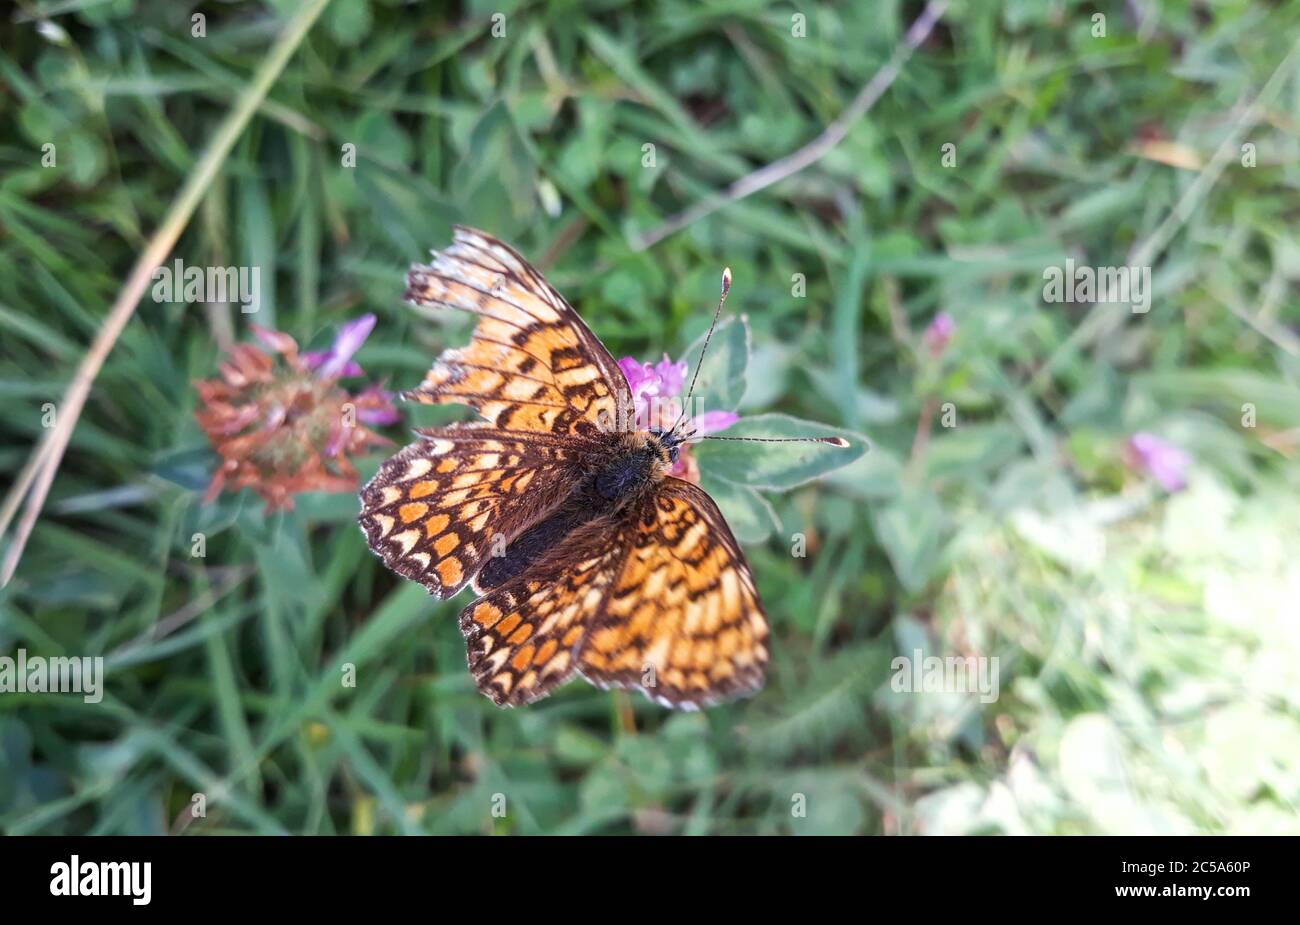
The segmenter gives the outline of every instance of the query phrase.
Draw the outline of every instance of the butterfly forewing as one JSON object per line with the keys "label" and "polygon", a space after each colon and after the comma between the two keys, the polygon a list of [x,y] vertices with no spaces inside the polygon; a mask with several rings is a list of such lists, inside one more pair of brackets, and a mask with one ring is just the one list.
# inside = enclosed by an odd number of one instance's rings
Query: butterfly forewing
{"label": "butterfly forewing", "polygon": [[501,431],[490,427],[454,426],[420,431],[421,438],[388,460],[362,492],[360,522],[370,545],[392,571],[419,582],[440,598],[450,597],[467,584],[492,554],[500,555],[509,541],[560,504],[572,489],[585,456],[600,448],[581,438],[563,439],[546,434]]}
{"label": "butterfly forewing", "polygon": [[632,405],[625,379],[612,358],[571,307],[522,257],[502,243],[474,230],[457,227],[452,246],[437,254],[431,265],[413,267],[409,273],[406,299],[420,305],[452,308],[479,316],[470,345],[442,353],[419,387],[405,394],[407,398],[428,403],[461,403],[475,408],[486,420],[503,429],[582,434],[611,430],[621,408]]}

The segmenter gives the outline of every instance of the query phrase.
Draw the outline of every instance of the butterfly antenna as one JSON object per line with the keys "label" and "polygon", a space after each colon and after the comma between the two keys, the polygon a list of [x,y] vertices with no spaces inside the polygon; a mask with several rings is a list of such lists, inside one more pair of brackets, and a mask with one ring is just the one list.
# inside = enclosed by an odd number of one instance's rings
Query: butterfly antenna
{"label": "butterfly antenna", "polygon": [[681,413],[669,432],[674,432],[685,416],[710,340],[719,318],[731,285],[731,274],[730,267],[725,267],[722,276],[720,298],[712,320],[706,335],[704,343],[692,377],[689,389],[683,404]]}
{"label": "butterfly antenna", "polygon": [[839,437],[806,437],[784,438],[744,437],[707,435],[698,438],[698,440],[722,440],[752,442],[788,442],[821,443],[842,448],[846,448],[850,445],[848,441]]}

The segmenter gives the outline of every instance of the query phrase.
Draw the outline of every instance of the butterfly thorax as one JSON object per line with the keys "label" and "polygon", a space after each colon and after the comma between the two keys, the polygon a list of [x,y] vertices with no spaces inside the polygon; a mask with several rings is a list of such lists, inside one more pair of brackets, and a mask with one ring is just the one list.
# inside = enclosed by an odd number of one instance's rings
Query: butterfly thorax
{"label": "butterfly thorax", "polygon": [[672,455],[660,435],[647,431],[637,431],[617,436],[611,444],[609,457],[594,468],[588,485],[578,489],[594,496],[590,499],[598,504],[603,502],[616,511],[662,480],[672,466]]}
{"label": "butterfly thorax", "polygon": [[675,455],[671,441],[648,430],[609,436],[608,450],[592,459],[586,476],[559,507],[513,539],[503,551],[485,564],[475,583],[480,591],[495,587],[521,574],[559,544],[572,531],[602,519],[614,524],[617,514],[627,506],[641,502],[669,472]]}

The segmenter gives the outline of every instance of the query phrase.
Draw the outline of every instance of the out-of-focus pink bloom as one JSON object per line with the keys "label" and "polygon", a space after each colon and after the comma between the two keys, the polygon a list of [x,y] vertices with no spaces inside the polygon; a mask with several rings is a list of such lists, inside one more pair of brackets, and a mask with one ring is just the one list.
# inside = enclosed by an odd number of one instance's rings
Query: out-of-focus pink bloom
{"label": "out-of-focus pink bloom", "polygon": [[290,335],[254,324],[249,325],[257,339],[270,350],[288,356],[297,356],[297,344]]}
{"label": "out-of-focus pink bloom", "polygon": [[658,376],[659,382],[660,394],[664,396],[674,396],[680,394],[684,388],[687,369],[686,360],[674,364],[665,353],[662,360],[654,366],[654,373]]}
{"label": "out-of-focus pink bloom", "polygon": [[351,491],[356,489],[357,473],[349,457],[389,441],[366,427],[392,423],[399,419],[390,394],[375,384],[354,396],[337,384],[338,377],[353,374],[351,358],[375,324],[372,315],[344,325],[331,350],[316,357],[299,354],[295,340],[285,333],[254,326],[254,335],[267,352],[249,343],[235,344],[225,362],[219,364],[220,376],[195,383],[200,403],[195,416],[221,459],[204,499],[209,501],[222,491],[250,487],[266,500],[268,510],[293,508],[293,496],[306,490]]}
{"label": "out-of-focus pink bloom", "polygon": [[944,352],[955,333],[955,320],[946,312],[939,312],[931,321],[923,333],[922,342],[932,355],[937,357]]}
{"label": "out-of-focus pink bloom", "polygon": [[368,387],[358,395],[356,405],[358,420],[367,425],[374,426],[385,426],[400,422],[401,414],[392,403],[394,395],[377,384]]}
{"label": "out-of-focus pink bloom", "polygon": [[309,369],[313,370],[321,379],[328,379],[363,375],[363,369],[351,359],[364,343],[376,323],[374,314],[366,314],[353,321],[345,323],[340,329],[329,351],[304,353],[303,359]]}
{"label": "out-of-focus pink bloom", "polygon": [[1186,488],[1186,473],[1191,463],[1191,457],[1184,450],[1159,436],[1146,432],[1138,432],[1127,441],[1127,449],[1131,464],[1154,479],[1168,492],[1176,492]]}
{"label": "out-of-focus pink bloom", "polygon": [[648,363],[644,364],[631,357],[623,357],[618,363],[627,381],[632,394],[638,421],[640,421],[649,405],[649,399],[658,395],[660,379]]}
{"label": "out-of-focus pink bloom", "polygon": [[697,434],[702,435],[714,433],[728,428],[738,420],[739,416],[733,412],[716,410],[702,413],[691,420]]}

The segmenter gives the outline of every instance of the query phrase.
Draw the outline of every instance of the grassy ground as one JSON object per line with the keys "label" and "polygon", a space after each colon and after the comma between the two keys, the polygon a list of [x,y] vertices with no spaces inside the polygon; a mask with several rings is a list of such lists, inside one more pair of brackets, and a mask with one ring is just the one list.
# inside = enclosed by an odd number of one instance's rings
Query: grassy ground
{"label": "grassy ground", "polygon": [[[372,311],[380,321],[358,358],[369,374],[410,387],[440,349],[466,340],[465,324],[431,321],[400,303],[403,272],[462,221],[494,232],[540,262],[616,356],[678,355],[704,330],[723,264],[735,273],[729,309],[747,317],[752,342],[742,413],[782,412],[870,436],[872,451],[819,481],[795,487],[717,456],[703,465],[743,532],[774,631],[771,677],[758,698],[688,716],[577,684],[530,708],[502,713],[473,690],[454,616],[464,599],[440,604],[386,572],[364,547],[352,494],[306,496],[292,513],[267,516],[249,493],[199,504],[215,460],[195,422],[193,380],[213,375],[223,344],[250,336],[238,308],[144,302],[107,358],[14,581],[0,593],[0,653],[104,655],[108,682],[99,705],[72,695],[0,694],[0,830],[8,832],[592,832],[791,833],[1297,831],[1300,779],[1299,534],[1300,218],[1300,8],[1282,3],[956,3],[868,115],[818,163],[639,252],[637,235],[819,135],[894,52],[921,7],[912,3],[471,3],[452,13],[384,0],[332,0],[239,137],[172,253],[190,264],[262,267],[259,321],[320,349],[341,322]],[[192,36],[191,5],[149,0],[19,2],[20,18],[0,26],[0,395],[0,471],[14,481],[140,252],[298,4],[204,4],[205,36]],[[1065,262],[1152,267],[1151,309],[1044,302],[1043,271]],[[915,651],[999,658],[999,697],[895,692],[890,659]],[[1171,495],[1125,463],[1124,442],[1138,430],[1161,434],[1191,456],[1187,490]],[[956,336],[936,360],[920,334],[940,310],[955,319]]]}

